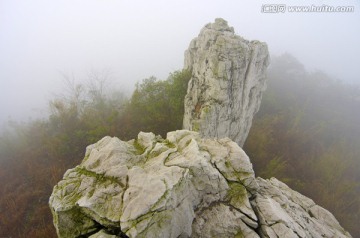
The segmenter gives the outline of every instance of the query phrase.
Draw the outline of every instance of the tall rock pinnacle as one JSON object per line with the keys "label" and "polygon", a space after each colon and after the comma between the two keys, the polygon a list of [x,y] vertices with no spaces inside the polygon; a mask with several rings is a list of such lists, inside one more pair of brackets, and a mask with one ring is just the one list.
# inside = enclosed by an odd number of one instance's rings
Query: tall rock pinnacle
{"label": "tall rock pinnacle", "polygon": [[215,22],[207,24],[201,31],[198,37],[192,40],[188,49],[185,53],[185,68],[192,70],[192,77],[189,83],[187,94],[185,98],[185,111],[183,123],[183,128],[189,130],[198,131],[202,136],[211,138],[215,137],[219,138],[228,137],[236,142],[242,147],[251,127],[253,117],[259,109],[262,96],[262,92],[266,89],[266,81],[265,72],[269,62],[269,54],[266,44],[258,41],[248,41],[235,34],[233,28],[228,26],[227,21],[217,18]]}

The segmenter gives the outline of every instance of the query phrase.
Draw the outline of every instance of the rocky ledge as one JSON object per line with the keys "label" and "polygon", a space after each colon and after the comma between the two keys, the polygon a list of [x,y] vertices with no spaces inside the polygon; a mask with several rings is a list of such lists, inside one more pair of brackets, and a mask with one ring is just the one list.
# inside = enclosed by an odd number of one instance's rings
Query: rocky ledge
{"label": "rocky ledge", "polygon": [[117,138],[106,137],[94,144],[87,147],[85,157],[81,164],[67,171],[61,181],[56,185],[50,198],[50,205],[53,215],[53,220],[59,237],[89,237],[93,238],[128,237],[227,237],[352,237],[339,224],[332,214],[306,197],[291,189],[283,183],[274,178],[267,180],[255,177],[250,160],[246,154],[236,143],[229,139],[202,139],[198,133],[184,130],[167,133],[166,140],[149,133],[140,133],[137,139],[125,142]]}

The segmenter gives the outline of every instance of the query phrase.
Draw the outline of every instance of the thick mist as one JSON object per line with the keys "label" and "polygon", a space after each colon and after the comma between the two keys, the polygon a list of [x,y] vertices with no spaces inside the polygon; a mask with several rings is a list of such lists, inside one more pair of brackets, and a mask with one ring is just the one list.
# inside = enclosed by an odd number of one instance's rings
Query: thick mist
{"label": "thick mist", "polygon": [[52,93],[59,93],[62,89],[63,74],[70,75],[80,82],[86,81],[90,71],[108,71],[113,85],[121,90],[132,91],[136,82],[153,75],[163,79],[167,78],[169,73],[182,68],[184,51],[190,42],[204,25],[218,17],[225,18],[237,33],[247,39],[267,42],[271,53],[277,55],[288,52],[297,57],[308,70],[320,69],[338,79],[348,83],[359,83],[360,69],[358,65],[360,35],[359,26],[360,18],[359,1],[293,1],[285,6],[354,6],[354,12],[288,12],[270,13],[266,7],[276,2],[262,1],[179,1],[175,2],[163,1],[75,1],[45,1],[5,0],[0,2],[0,124],[9,119],[26,120],[30,117],[37,117],[45,114],[48,102],[52,97]]}
{"label": "thick mist", "polygon": [[[228,25],[234,27],[235,33],[249,40],[259,40],[268,44],[272,61],[267,70],[267,90],[263,93],[260,110],[254,118],[249,135],[243,147],[253,164],[255,175],[264,178],[275,177],[331,212],[343,227],[355,237],[360,237],[359,219],[360,215],[360,126],[360,69],[359,65],[360,45],[360,6],[358,1],[315,0],[272,2],[268,0],[158,1],[86,0],[71,1],[19,0],[0,0],[0,182],[0,237],[57,237],[49,204],[50,193],[67,170],[81,163],[88,145],[95,143],[105,136],[115,136],[126,142],[137,137],[139,131],[150,131],[165,138],[167,132],[181,129],[183,124],[184,100],[192,73],[182,69],[185,51],[204,25],[219,17],[228,21]],[[134,140],[135,153],[144,153],[143,148]],[[94,222],[94,229],[100,228],[100,224]],[[329,12],[336,8],[339,12]]]}

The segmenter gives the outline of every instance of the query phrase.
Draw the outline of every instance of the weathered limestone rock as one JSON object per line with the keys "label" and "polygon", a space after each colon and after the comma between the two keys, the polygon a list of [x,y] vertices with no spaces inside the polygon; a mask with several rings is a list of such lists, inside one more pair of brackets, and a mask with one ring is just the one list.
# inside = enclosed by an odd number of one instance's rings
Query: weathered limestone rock
{"label": "weathered limestone rock", "polygon": [[239,225],[233,225],[235,230],[248,224],[257,228],[257,218],[249,202],[249,198],[258,188],[252,167],[248,157],[238,145],[229,139],[201,139],[197,132],[184,131],[169,132],[165,141],[151,133],[140,133],[137,139],[125,142],[115,138],[106,137],[95,144],[88,147],[84,159],[80,165],[66,172],[62,181],[56,185],[50,198],[50,206],[53,212],[55,226],[59,237],[74,237],[96,233],[93,237],[107,237],[103,234],[114,235],[125,234],[129,237],[190,237],[194,231],[200,234],[196,228],[202,226],[197,222],[193,222],[196,217],[200,221],[204,212],[213,205],[219,203],[223,212],[236,209],[236,214],[228,219],[224,218],[224,228],[234,220],[238,220]]}
{"label": "weathered limestone rock", "polygon": [[206,25],[201,31],[198,37],[192,40],[188,49],[185,53],[185,68],[192,70],[192,77],[189,83],[187,94],[185,98],[185,112],[183,122],[183,128],[188,130],[197,131],[204,137],[213,138],[219,138],[228,137],[237,143],[241,146],[243,145],[251,127],[253,117],[260,107],[262,92],[266,89],[265,71],[269,63],[269,56],[266,44],[258,41],[248,41],[235,34],[233,28],[228,26],[227,22],[222,19],[216,19],[214,23]]}
{"label": "weathered limestone rock", "polygon": [[62,238],[69,237],[112,238],[117,237],[222,237],[226,238],[233,237],[350,237],[328,211],[316,205],[313,201],[294,191],[275,179],[268,180],[256,179],[249,158],[239,146],[228,138],[218,139],[204,139],[196,132],[182,130],[168,133],[167,138],[163,139],[151,133],[140,133],[137,139],[126,142],[116,138],[106,137],[95,144],[87,147],[85,157],[81,164],[66,172],[63,179],[55,186],[49,202],[58,236]]}
{"label": "weathered limestone rock", "polygon": [[312,200],[297,192],[291,189],[285,184],[274,178],[267,180],[260,178],[256,178],[257,181],[260,187],[256,196],[251,202],[259,220],[260,229],[259,233],[261,237],[283,237],[306,238],[311,237],[315,238],[328,237],[335,237],[340,238],[351,237],[351,235],[342,228],[334,216],[330,212],[315,204]]}

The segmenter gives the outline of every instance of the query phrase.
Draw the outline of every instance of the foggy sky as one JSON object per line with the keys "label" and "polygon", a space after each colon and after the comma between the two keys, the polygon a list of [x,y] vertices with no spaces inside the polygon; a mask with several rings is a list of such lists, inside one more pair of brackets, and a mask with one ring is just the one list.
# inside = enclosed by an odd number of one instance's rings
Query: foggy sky
{"label": "foggy sky", "polygon": [[[90,70],[109,70],[114,86],[124,90],[132,90],[136,82],[153,75],[164,80],[168,74],[183,67],[184,52],[191,40],[198,35],[201,28],[218,17],[224,18],[234,28],[236,33],[249,40],[258,40],[267,42],[271,54],[277,55],[288,52],[298,58],[309,70],[320,69],[341,80],[360,84],[360,8],[359,1],[312,0],[306,1],[249,0],[245,1],[235,0],[181,0],[177,1],[161,0],[144,1],[108,0],[61,0],[56,1],[42,0],[0,0],[0,124],[9,118],[25,120],[29,116],[35,117],[45,111],[47,104],[53,93],[59,92],[62,87],[62,73],[72,75],[80,81],[84,80]],[[261,5],[270,4],[304,5],[355,6],[355,13],[261,13]]]}

